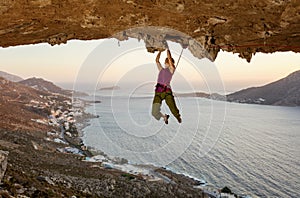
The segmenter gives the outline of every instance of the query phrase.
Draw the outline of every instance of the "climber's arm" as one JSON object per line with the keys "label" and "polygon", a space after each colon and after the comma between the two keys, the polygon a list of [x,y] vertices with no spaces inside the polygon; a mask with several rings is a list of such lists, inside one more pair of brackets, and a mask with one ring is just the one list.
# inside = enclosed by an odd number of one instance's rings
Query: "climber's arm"
{"label": "climber's arm", "polygon": [[168,61],[170,66],[169,67],[171,73],[173,74],[175,71],[175,66],[173,62],[172,63],[172,58],[169,48],[167,51],[167,55]]}
{"label": "climber's arm", "polygon": [[160,62],[159,61],[161,53],[161,51],[159,51],[158,55],[157,53],[156,61],[157,67],[160,72],[163,68]]}

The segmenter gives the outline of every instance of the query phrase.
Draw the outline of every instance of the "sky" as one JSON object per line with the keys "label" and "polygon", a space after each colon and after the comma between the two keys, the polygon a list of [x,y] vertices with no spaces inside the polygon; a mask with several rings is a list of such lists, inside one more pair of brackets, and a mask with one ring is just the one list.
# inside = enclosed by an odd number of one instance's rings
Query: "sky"
{"label": "sky", "polygon": [[[110,83],[114,84],[127,82],[131,83],[140,84],[155,83],[158,73],[155,63],[156,53],[152,54],[147,52],[142,41],[140,42],[134,39],[126,41],[119,42],[113,39],[101,39],[103,40],[80,41],[76,40],[70,41],[66,44],[52,46],[48,44],[39,44],[4,48],[0,48],[0,70],[17,75],[25,79],[32,77],[40,77],[63,86],[67,84],[70,86],[75,83],[80,79],[109,85]],[[238,54],[224,52],[220,52],[215,62],[211,62],[206,59],[199,60],[192,56],[190,52],[185,49],[179,62],[177,72],[173,79],[174,83],[173,87],[178,87],[181,91],[188,90],[201,90],[208,91],[213,88],[218,92],[223,85],[225,92],[232,92],[245,88],[255,86],[260,86],[280,79],[295,71],[300,70],[300,54],[289,52],[280,52],[269,54],[256,53],[249,64],[245,59],[238,58]],[[178,44],[168,43],[176,63],[179,57],[181,49]],[[163,63],[166,53],[162,53],[161,62]]]}

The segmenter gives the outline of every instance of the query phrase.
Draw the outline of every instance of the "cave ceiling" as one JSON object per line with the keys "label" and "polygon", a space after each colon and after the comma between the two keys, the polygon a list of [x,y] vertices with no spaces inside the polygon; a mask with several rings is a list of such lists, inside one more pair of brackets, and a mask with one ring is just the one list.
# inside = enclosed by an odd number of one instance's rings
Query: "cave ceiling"
{"label": "cave ceiling", "polygon": [[[178,42],[183,48],[187,48],[198,58],[207,57],[214,61],[220,50],[236,53],[249,62],[254,54],[258,52],[267,53],[282,51],[300,52],[300,0],[185,0],[78,0],[0,0],[0,46],[4,47],[31,44],[46,43],[53,45],[65,43],[69,40],[90,40],[114,37],[121,41],[131,38],[136,38],[145,42],[145,46],[150,53],[166,47],[166,41]],[[201,47],[206,53],[199,53]]]}

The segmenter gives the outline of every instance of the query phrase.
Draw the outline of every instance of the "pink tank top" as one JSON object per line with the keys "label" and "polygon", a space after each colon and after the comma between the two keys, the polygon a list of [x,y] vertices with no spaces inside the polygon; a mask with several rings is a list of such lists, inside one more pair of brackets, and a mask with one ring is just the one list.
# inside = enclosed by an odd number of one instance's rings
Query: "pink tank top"
{"label": "pink tank top", "polygon": [[170,83],[173,75],[170,71],[169,68],[163,68],[159,73],[157,83],[167,86],[170,86]]}

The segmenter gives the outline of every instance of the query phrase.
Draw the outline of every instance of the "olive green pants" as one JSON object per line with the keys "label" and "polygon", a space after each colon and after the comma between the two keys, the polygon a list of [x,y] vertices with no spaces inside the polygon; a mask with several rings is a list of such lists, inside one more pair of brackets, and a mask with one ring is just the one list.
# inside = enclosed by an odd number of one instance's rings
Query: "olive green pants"
{"label": "olive green pants", "polygon": [[172,113],[177,119],[180,118],[179,110],[178,109],[175,102],[174,97],[171,91],[166,91],[168,92],[155,92],[155,95],[153,100],[152,109],[152,115],[158,120],[162,117],[161,108],[162,101],[165,100],[169,108]]}

